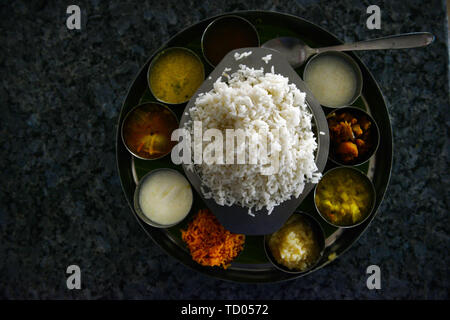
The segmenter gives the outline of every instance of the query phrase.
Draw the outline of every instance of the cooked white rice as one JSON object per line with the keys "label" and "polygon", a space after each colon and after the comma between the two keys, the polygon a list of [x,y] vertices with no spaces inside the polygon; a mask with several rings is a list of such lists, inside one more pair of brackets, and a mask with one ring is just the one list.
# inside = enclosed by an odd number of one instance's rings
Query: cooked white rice
{"label": "cooked white rice", "polygon": [[271,59],[272,58],[272,54],[269,54],[261,58],[267,65],[268,63]]}
{"label": "cooked white rice", "polygon": [[[317,183],[321,176],[314,161],[314,155],[317,145],[312,129],[312,115],[305,102],[305,93],[300,91],[293,83],[289,84],[289,79],[273,72],[264,74],[263,69],[257,70],[242,65],[225,83],[221,77],[215,82],[211,91],[199,95],[194,105],[189,111],[192,121],[201,121],[203,134],[207,129],[214,128],[221,130],[225,141],[225,129],[241,129],[251,133],[251,139],[260,140],[268,136],[270,149],[279,150],[279,169],[274,174],[266,175],[262,173],[262,164],[225,164],[197,164],[189,167],[196,170],[202,181],[202,189],[205,197],[214,199],[217,204],[230,206],[236,204],[248,208],[250,213],[254,210],[259,210],[265,207],[270,214],[274,207],[294,196],[298,198],[307,182]],[[238,148],[236,153],[245,152],[248,160],[248,147]],[[192,122],[188,122],[186,126],[193,136]],[[203,142],[203,149],[209,142]],[[194,156],[194,142],[191,149]]]}
{"label": "cooked white rice", "polygon": [[249,52],[244,52],[240,54],[236,52],[234,55],[235,60],[237,61],[247,57],[251,55],[252,53],[252,51],[247,51]]}

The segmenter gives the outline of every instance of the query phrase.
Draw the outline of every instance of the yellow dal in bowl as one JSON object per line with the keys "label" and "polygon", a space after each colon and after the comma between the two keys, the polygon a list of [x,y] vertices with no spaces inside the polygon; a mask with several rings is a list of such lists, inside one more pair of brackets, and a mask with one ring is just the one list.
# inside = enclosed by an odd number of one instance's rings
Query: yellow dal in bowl
{"label": "yellow dal in bowl", "polygon": [[183,103],[189,100],[203,82],[204,78],[204,66],[197,56],[189,50],[181,48],[173,48],[162,52],[156,59],[153,65],[151,65],[149,72],[149,83],[150,89],[153,94],[159,101],[172,104],[178,104]]}

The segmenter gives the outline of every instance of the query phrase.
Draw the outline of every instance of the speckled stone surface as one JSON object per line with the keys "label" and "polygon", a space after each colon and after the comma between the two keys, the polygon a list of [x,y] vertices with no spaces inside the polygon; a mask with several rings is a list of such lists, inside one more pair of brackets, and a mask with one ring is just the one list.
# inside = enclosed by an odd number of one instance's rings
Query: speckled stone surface
{"label": "speckled stone surface", "polygon": [[[82,31],[69,31],[65,25],[67,1],[4,1],[0,6],[0,143],[0,297],[12,299],[93,299],[97,298],[130,299],[236,299],[449,299],[449,167],[449,90],[446,16],[444,1],[376,1],[382,11],[382,30],[369,30],[365,28],[366,11],[369,1],[317,1],[309,0],[287,1],[151,1],[131,3],[120,1],[76,1],[83,11]],[[362,52],[358,54],[374,74],[387,100],[392,121],[395,149],[391,183],[378,215],[368,230],[349,251],[330,265],[308,277],[279,284],[257,285],[237,284],[209,278],[190,270],[160,250],[146,235],[132,216],[122,192],[115,164],[115,131],[122,101],[133,78],[150,54],[179,30],[212,15],[244,9],[276,10],[303,17],[333,32],[342,40],[353,41],[411,31],[430,31],[436,35],[436,42],[428,48],[382,52]],[[70,291],[66,288],[66,267],[71,264],[80,265],[82,272],[82,289]],[[378,264],[382,271],[382,290],[369,291],[366,286],[366,266]]]}

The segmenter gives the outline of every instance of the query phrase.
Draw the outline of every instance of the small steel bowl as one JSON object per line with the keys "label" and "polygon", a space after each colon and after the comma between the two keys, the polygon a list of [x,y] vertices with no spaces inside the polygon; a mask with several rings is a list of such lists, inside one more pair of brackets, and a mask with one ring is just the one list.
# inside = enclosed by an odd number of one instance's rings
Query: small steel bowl
{"label": "small steel bowl", "polygon": [[[142,177],[139,181],[135,189],[134,196],[134,207],[135,211],[139,218],[147,224],[154,227],[159,228],[168,228],[178,224],[184,220],[189,214],[192,209],[193,201],[191,203],[190,208],[182,219],[172,224],[167,225],[163,225],[155,222],[146,216],[140,207],[139,200],[139,196],[142,186],[145,182],[149,178],[156,173],[163,171],[170,171],[175,173],[186,178],[181,173],[176,170],[169,168],[158,168],[160,169],[155,169],[149,172]],[[192,187],[191,190],[192,192]]]}
{"label": "small steel bowl", "polygon": [[[227,15],[218,18],[212,21],[205,29],[202,35],[201,42],[201,47],[204,58],[208,64],[214,68],[219,63],[215,64],[208,59],[208,55],[205,48],[205,43],[209,37],[214,37],[214,27],[218,26],[219,24],[224,23],[229,25],[233,25],[233,20],[236,22],[238,19],[238,23],[243,22],[250,27],[251,30],[254,31],[255,43],[244,46],[245,47],[260,47],[260,40],[259,35],[254,25],[246,19],[242,17],[235,15]],[[232,47],[229,51],[240,48],[241,47]],[[226,42],[226,39],[221,40]],[[224,57],[227,53],[225,51]],[[229,35],[232,37],[234,35]]]}
{"label": "small steel bowl", "polygon": [[290,269],[283,265],[278,263],[272,254],[268,243],[270,238],[271,234],[264,236],[264,248],[266,256],[273,266],[277,269],[284,272],[292,274],[301,274],[306,273],[315,268],[318,264],[321,259],[322,259],[325,247],[325,234],[323,229],[318,221],[309,214],[302,212],[295,212],[294,215],[299,215],[310,225],[314,232],[317,243],[319,244],[320,252],[315,262],[310,265],[307,269],[301,270],[296,270]]}
{"label": "small steel bowl", "polygon": [[[370,179],[361,171],[353,167],[349,166],[340,166],[331,169],[326,172],[322,177],[318,184],[316,184],[314,191],[314,204],[317,211],[324,221],[330,225],[339,228],[350,228],[355,227],[365,222],[371,215],[374,209],[376,201],[376,191],[374,185]],[[331,173],[338,170],[347,170],[351,171],[361,178],[367,185],[370,193],[370,198],[371,202],[367,211],[365,217],[356,223],[348,225],[341,225],[335,224],[328,220],[327,218],[319,209],[316,202],[316,197],[317,189],[324,178]]]}
{"label": "small steel bowl", "polygon": [[369,152],[363,157],[358,157],[355,161],[347,162],[341,162],[338,158],[334,153],[334,144],[330,137],[330,151],[328,157],[332,162],[340,166],[356,166],[364,164],[368,161],[375,155],[380,143],[380,132],[377,124],[373,117],[365,111],[357,107],[349,106],[345,107],[342,107],[332,111],[327,116],[327,120],[333,116],[340,113],[344,112],[348,112],[353,114],[357,117],[365,116],[371,121],[372,125],[371,129],[371,133],[373,140],[373,145]]}
{"label": "small steel bowl", "polygon": [[[152,60],[147,70],[147,81],[149,89],[152,94],[155,98],[157,100],[160,102],[170,105],[180,105],[185,103],[190,100],[192,96],[181,102],[176,102],[176,103],[164,100],[155,95],[150,82],[150,76],[153,68],[157,61],[164,55],[172,51],[177,50],[185,51],[186,52],[193,56],[198,61],[201,66],[202,77],[203,81],[205,77],[205,70],[204,65],[202,61],[198,55],[196,53],[189,49],[184,47],[171,47],[162,50],[157,54],[155,56]],[[195,92],[194,90],[193,95]]]}
{"label": "small steel bowl", "polygon": [[[353,69],[355,73],[356,77],[356,88],[354,94],[350,100],[343,103],[339,105],[326,105],[321,103],[321,105],[330,108],[337,108],[353,104],[360,96],[362,92],[363,84],[363,78],[361,70],[357,62],[352,58],[348,55],[342,52],[334,51],[327,51],[318,54],[310,58],[305,67],[303,73],[303,79],[307,84],[306,77],[312,64],[318,62],[316,61],[325,56],[335,56],[340,58],[346,61]],[[320,102],[320,97],[313,92],[316,99]]]}
{"label": "small steel bowl", "polygon": [[179,126],[179,121],[175,113],[169,108],[163,104],[156,102],[150,102],[146,103],[140,104],[131,109],[125,116],[121,126],[121,135],[122,141],[127,150],[135,157],[144,160],[155,160],[160,159],[164,157],[168,154],[170,154],[171,150],[157,157],[144,157],[139,155],[136,150],[132,150],[132,148],[128,144],[124,136],[124,128],[126,123],[128,119],[136,110],[146,108],[148,109],[153,108],[161,108],[161,110],[167,110],[170,112],[177,124],[176,128],[180,127]]}

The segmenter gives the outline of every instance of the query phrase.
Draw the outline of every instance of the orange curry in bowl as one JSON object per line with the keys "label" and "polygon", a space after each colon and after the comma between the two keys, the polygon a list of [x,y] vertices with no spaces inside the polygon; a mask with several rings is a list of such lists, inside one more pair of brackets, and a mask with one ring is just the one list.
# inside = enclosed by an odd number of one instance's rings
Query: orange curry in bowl
{"label": "orange curry in bowl", "polygon": [[373,119],[372,119],[362,111],[360,112],[355,109],[349,108],[348,110],[336,111],[330,114],[327,118],[329,128],[331,145],[330,152],[330,157],[336,162],[340,164],[350,165],[361,164],[370,158],[373,154],[377,146],[378,141],[377,134],[377,129]]}

